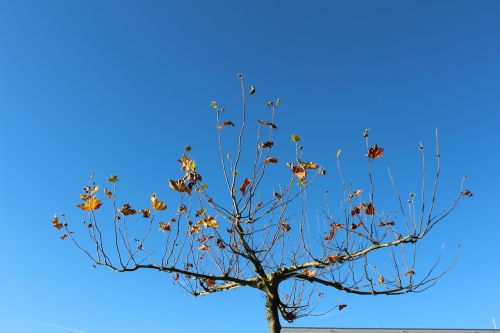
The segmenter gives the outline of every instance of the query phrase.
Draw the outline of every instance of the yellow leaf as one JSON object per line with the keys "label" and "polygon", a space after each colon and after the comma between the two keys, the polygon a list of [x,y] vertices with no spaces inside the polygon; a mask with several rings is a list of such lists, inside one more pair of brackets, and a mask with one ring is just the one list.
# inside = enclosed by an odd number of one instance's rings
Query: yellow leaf
{"label": "yellow leaf", "polygon": [[197,210],[195,214],[196,217],[198,217],[205,214],[206,213],[206,209],[204,208],[200,208],[202,209]]}
{"label": "yellow leaf", "polygon": [[205,228],[209,228],[210,227],[215,229],[218,228],[218,223],[215,218],[215,217],[209,215],[203,219],[201,221]]}
{"label": "yellow leaf", "polygon": [[151,196],[151,201],[152,207],[156,210],[161,210],[159,211],[165,210],[167,209],[167,205],[156,197],[156,193],[153,193]]}
{"label": "yellow leaf", "polygon": [[94,195],[93,197],[89,198],[84,204],[80,206],[81,209],[85,211],[92,211],[98,209],[100,206],[101,208],[101,200],[96,198]]}
{"label": "yellow leaf", "polygon": [[385,281],[383,276],[381,275],[379,275],[378,278],[378,283],[380,284],[384,284]]}
{"label": "yellow leaf", "polygon": [[204,244],[200,245],[197,249],[198,250],[203,251],[207,251],[211,248],[208,245]]}
{"label": "yellow leaf", "polygon": [[99,186],[95,186],[91,192],[90,191],[90,195],[92,195],[96,193],[99,189]]}

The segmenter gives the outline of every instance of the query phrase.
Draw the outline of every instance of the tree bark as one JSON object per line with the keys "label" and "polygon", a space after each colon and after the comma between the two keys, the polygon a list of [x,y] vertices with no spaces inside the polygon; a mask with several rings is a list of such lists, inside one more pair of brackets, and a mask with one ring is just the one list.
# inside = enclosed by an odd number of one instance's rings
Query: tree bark
{"label": "tree bark", "polygon": [[278,302],[275,298],[266,297],[266,318],[268,322],[269,329],[269,333],[280,333],[281,331],[281,327],[279,318],[278,307]]}

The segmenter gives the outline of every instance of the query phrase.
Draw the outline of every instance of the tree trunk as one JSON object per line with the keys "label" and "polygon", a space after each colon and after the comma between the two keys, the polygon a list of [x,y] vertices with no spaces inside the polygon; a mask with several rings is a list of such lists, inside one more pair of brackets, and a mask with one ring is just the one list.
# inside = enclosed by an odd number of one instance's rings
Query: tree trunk
{"label": "tree trunk", "polygon": [[267,297],[266,300],[266,318],[268,322],[269,328],[269,333],[280,333],[281,331],[281,327],[279,317],[278,308],[278,304],[277,300],[269,297]]}

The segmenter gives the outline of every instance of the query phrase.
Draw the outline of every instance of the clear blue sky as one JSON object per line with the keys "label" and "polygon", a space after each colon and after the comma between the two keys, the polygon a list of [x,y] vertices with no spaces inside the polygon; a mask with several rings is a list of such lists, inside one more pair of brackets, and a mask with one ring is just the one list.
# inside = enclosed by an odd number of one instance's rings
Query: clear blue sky
{"label": "clear blue sky", "polygon": [[[218,332],[266,332],[262,297],[251,290],[241,290],[195,299],[183,295],[164,274],[149,272],[120,275],[104,269],[93,269],[87,259],[67,241],[60,241],[49,220],[56,213],[66,212],[74,222],[84,218],[74,205],[91,171],[101,183],[111,172],[121,175],[122,191],[134,200],[147,200],[152,192],[159,192],[169,204],[174,198],[166,181],[178,172],[177,158],[185,144],[192,144],[195,156],[210,177],[221,177],[213,158],[216,153],[213,113],[208,104],[215,98],[236,114],[240,92],[235,73],[242,72],[258,88],[251,109],[261,113],[265,100],[279,96],[283,100],[279,133],[285,138],[299,132],[310,156],[334,171],[335,150],[342,147],[352,178],[363,174],[358,162],[363,150],[362,130],[371,127],[374,140],[386,148],[381,170],[390,165],[404,194],[419,190],[418,142],[432,148],[434,127],[439,127],[443,161],[439,207],[456,194],[461,176],[467,173],[474,197],[463,202],[456,212],[432,234],[421,253],[424,261],[445,243],[446,259],[454,257],[458,244],[462,245],[457,265],[436,287],[422,294],[399,297],[357,297],[331,292],[323,303],[348,303],[344,311],[297,321],[298,326],[362,327],[430,327],[493,328],[492,317],[500,323],[500,240],[499,201],[500,43],[500,1],[332,1],[54,1],[0,0],[0,309],[0,331],[5,333],[52,332]],[[337,177],[332,171],[320,186],[331,185],[332,191],[339,190]]]}

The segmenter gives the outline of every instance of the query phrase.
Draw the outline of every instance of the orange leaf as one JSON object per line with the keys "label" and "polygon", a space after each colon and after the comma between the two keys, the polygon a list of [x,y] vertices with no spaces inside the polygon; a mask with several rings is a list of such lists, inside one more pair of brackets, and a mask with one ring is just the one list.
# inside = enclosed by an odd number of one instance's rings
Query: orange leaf
{"label": "orange leaf", "polygon": [[283,231],[283,232],[287,233],[291,230],[291,226],[288,224],[284,222],[283,221],[280,225],[280,226]]}
{"label": "orange leaf", "polygon": [[318,164],[317,164],[313,162],[306,162],[304,163],[300,163],[300,166],[305,169],[317,169],[319,168]]}
{"label": "orange leaf", "polygon": [[373,159],[382,157],[383,151],[384,153],[384,148],[380,148],[376,143],[375,145],[370,148],[369,147],[368,153],[366,156]]}
{"label": "orange leaf", "polygon": [[68,236],[71,236],[69,235],[74,233],[72,232],[68,232],[70,233],[66,233],[61,236],[60,237],[61,241],[62,240],[66,239]]}
{"label": "orange leaf", "polygon": [[332,254],[328,256],[327,257],[328,262],[332,263],[337,262],[342,258],[337,254]]}
{"label": "orange leaf", "polygon": [[381,275],[379,275],[378,278],[378,283],[380,284],[384,284],[385,281],[383,276]]}
{"label": "orange leaf", "polygon": [[59,219],[58,219],[57,215],[53,215],[55,216],[52,219],[52,223],[55,228],[59,230],[63,228],[63,224],[59,223]]}
{"label": "orange leaf", "polygon": [[151,196],[151,201],[152,207],[156,210],[165,210],[167,209],[167,205],[162,201],[160,200],[156,197],[156,193],[153,193]]}
{"label": "orange leaf", "polygon": [[91,197],[84,203],[84,204],[80,206],[81,209],[85,211],[92,211],[98,209],[100,206],[101,208],[101,200],[96,198],[95,196]]}
{"label": "orange leaf", "polygon": [[265,159],[264,164],[266,165],[270,163],[278,163],[278,159],[274,157],[269,157]]}
{"label": "orange leaf", "polygon": [[244,194],[245,196],[246,192],[247,186],[251,183],[251,182],[252,181],[247,178],[245,178],[245,179],[240,187],[240,190],[243,196]]}
{"label": "orange leaf", "polygon": [[201,280],[206,284],[207,289],[208,288],[213,288],[215,285],[215,280],[211,279],[204,278],[204,279]]}

